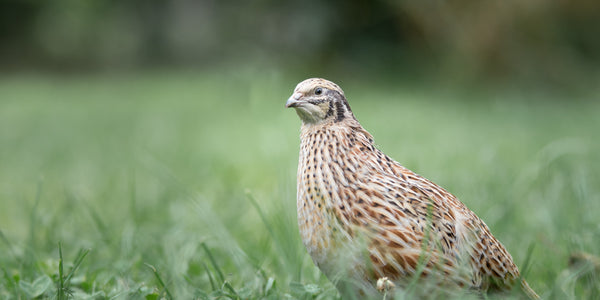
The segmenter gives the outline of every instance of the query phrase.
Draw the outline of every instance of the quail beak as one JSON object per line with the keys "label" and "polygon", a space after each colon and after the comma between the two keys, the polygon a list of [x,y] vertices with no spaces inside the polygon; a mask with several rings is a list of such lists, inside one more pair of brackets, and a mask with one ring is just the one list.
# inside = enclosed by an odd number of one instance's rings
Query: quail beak
{"label": "quail beak", "polygon": [[296,92],[289,98],[288,99],[285,105],[286,108],[295,107],[300,106],[298,105],[302,102],[299,99],[301,98],[302,94],[298,92]]}

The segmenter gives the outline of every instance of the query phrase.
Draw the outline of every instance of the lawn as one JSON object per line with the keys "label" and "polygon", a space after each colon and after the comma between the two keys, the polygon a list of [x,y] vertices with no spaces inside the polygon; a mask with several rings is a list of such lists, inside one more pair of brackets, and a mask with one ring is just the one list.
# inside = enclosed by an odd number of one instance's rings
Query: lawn
{"label": "lawn", "polygon": [[[0,77],[0,299],[54,298],[99,299],[219,298],[326,299],[338,297],[336,290],[311,262],[300,241],[295,216],[295,189],[300,120],[293,111],[284,109],[285,101],[302,77],[274,71],[168,71],[109,75],[56,76],[23,74]],[[476,90],[442,88],[436,86],[383,83],[344,76],[332,79],[343,87],[355,114],[382,150],[405,166],[434,181],[456,195],[486,222],[496,237],[508,248],[530,284],[544,298],[600,298],[600,266],[593,265],[600,251],[600,103],[597,91],[569,96],[533,91],[480,88]],[[571,257],[582,252],[593,256],[576,260]]]}

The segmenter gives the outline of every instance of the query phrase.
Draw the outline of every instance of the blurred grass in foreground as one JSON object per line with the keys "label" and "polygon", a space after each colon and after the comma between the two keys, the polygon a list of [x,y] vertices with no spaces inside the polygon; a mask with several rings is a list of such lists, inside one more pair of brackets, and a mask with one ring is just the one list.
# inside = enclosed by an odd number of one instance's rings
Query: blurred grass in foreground
{"label": "blurred grass in foreground", "polygon": [[[295,212],[295,181],[300,122],[295,113],[282,107],[296,83],[303,79],[268,70],[262,74],[243,72],[173,72],[68,78],[25,75],[0,79],[0,298],[55,297],[135,299],[155,299],[162,296],[180,299],[226,296],[233,298],[336,298],[336,290],[313,265],[302,246],[297,231]],[[358,118],[385,152],[408,167],[447,188],[484,219],[522,267],[529,245],[535,245],[526,277],[534,289],[544,297],[594,298],[600,295],[598,272],[588,262],[568,268],[569,255],[578,252],[600,255],[600,140],[600,103],[584,98],[558,102],[540,94],[454,91],[363,83],[359,80],[329,78],[341,84]],[[68,281],[58,280],[62,262],[63,275],[72,274]]]}

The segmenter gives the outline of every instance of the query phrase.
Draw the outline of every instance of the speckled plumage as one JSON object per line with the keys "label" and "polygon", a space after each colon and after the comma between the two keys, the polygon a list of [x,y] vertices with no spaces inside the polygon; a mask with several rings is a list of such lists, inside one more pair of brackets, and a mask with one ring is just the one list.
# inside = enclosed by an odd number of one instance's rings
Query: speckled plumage
{"label": "speckled plumage", "polygon": [[[390,158],[374,146],[373,138],[356,120],[341,88],[333,82],[313,77],[298,84],[285,106],[295,108],[302,121],[297,190],[298,223],[302,240],[314,262],[330,279],[341,275],[351,277],[364,289],[373,289],[378,279],[386,277],[402,287],[417,274],[425,278],[437,277],[440,283],[482,290],[492,289],[509,290],[519,279],[519,271],[506,249],[490,232],[486,224],[454,196],[436,184],[414,173]],[[522,281],[523,288],[532,297],[538,296]]]}

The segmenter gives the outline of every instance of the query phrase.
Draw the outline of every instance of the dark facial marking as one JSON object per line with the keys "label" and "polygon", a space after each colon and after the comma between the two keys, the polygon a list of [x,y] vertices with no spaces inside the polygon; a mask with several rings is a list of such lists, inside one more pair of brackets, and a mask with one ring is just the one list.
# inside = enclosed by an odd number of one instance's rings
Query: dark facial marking
{"label": "dark facial marking", "polygon": [[329,107],[327,112],[325,116],[325,118],[327,118],[333,115],[334,111],[334,109],[333,102],[329,101]]}
{"label": "dark facial marking", "polygon": [[339,101],[335,101],[336,109],[337,114],[335,122],[339,122],[343,120],[344,119],[344,115],[345,111],[344,104],[343,104]]}
{"label": "dark facial marking", "polygon": [[317,105],[326,101],[325,99],[317,99],[315,100],[308,100],[307,102],[314,105]]}
{"label": "dark facial marking", "polygon": [[343,94],[337,91],[330,91],[334,94],[333,97],[340,100],[343,104],[345,107],[347,111],[351,111],[351,109],[346,99],[343,95]]}

